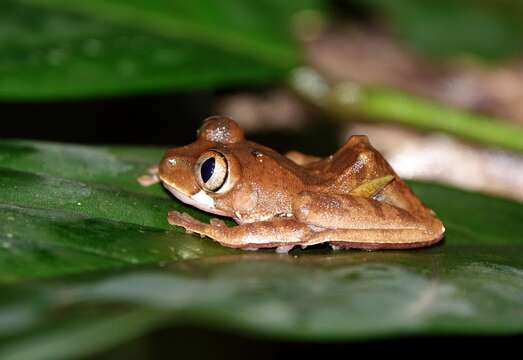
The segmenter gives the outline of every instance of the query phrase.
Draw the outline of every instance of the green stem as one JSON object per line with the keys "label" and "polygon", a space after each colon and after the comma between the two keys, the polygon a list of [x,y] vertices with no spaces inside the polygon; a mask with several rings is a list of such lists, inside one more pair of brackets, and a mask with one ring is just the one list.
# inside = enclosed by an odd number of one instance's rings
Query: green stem
{"label": "green stem", "polygon": [[298,95],[319,108],[326,113],[342,120],[348,120],[357,116],[358,120],[378,122],[392,122],[425,130],[440,131],[484,144],[493,145],[523,153],[523,127],[517,125],[504,120],[477,114],[455,108],[396,90],[381,88],[364,87],[356,83],[346,82],[331,86],[313,69],[306,67],[292,71],[289,81],[290,86]]}

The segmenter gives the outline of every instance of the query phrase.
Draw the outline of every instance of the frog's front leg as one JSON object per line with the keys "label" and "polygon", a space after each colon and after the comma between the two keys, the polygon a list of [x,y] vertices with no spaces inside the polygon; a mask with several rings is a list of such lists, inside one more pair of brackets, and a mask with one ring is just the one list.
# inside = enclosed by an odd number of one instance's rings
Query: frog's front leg
{"label": "frog's front leg", "polygon": [[223,221],[216,219],[212,219],[209,225],[192,218],[189,214],[172,211],[168,215],[168,220],[171,225],[176,225],[185,228],[187,232],[191,232],[206,236],[213,239],[223,245],[228,247],[250,249],[277,247],[281,251],[286,252],[296,245],[301,245],[305,238],[310,237],[313,232],[309,226],[300,223],[292,219],[277,218],[267,221],[263,221],[252,223],[247,223],[232,227],[227,227]]}
{"label": "frog's front leg", "polygon": [[320,193],[304,192],[299,194],[293,203],[293,210],[296,220],[314,227],[315,231],[306,240],[302,245],[310,245],[325,242],[341,247],[371,249],[388,249],[421,247],[430,245],[438,241],[442,238],[444,230],[442,223],[428,212],[421,214],[412,214],[403,209],[369,198],[357,196]]}

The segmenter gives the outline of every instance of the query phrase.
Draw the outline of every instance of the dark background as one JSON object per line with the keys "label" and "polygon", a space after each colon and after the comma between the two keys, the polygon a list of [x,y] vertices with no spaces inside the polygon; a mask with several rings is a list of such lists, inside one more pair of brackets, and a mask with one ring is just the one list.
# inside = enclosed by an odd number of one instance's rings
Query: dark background
{"label": "dark background", "polygon": [[21,138],[77,143],[146,144],[169,144],[192,140],[195,128],[201,120],[210,114],[214,93],[206,92],[181,93],[167,93],[159,94],[98,99],[81,101],[73,101],[42,103],[0,103],[0,112],[3,118],[0,133],[0,137]]}
{"label": "dark background", "polygon": [[[217,113],[214,108],[216,99],[247,90],[252,93],[264,94],[269,89],[259,88],[235,88],[226,90],[183,93],[178,92],[94,99],[89,100],[35,103],[12,103],[0,102],[0,113],[2,117],[0,128],[0,137],[62,142],[69,143],[98,144],[155,145],[164,146],[186,144],[195,140],[196,131],[204,118]],[[304,128],[298,131],[294,130],[262,131],[246,135],[251,139],[274,148],[282,153],[294,149],[309,153],[325,156],[337,150],[339,138],[339,129],[335,124],[318,117],[315,121],[312,115],[312,121]]]}

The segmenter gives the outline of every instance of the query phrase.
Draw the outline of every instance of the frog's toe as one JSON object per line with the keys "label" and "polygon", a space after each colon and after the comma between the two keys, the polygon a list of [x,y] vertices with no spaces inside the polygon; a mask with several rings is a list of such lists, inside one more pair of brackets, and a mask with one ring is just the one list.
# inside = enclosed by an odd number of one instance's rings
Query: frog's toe
{"label": "frog's toe", "polygon": [[213,217],[210,221],[210,225],[220,227],[226,227],[226,225],[224,221],[220,219],[214,218]]}
{"label": "frog's toe", "polygon": [[282,245],[277,247],[276,246],[275,252],[279,254],[287,254],[293,249],[294,245]]}
{"label": "frog's toe", "polygon": [[202,238],[206,236],[212,237],[209,231],[213,229],[213,227],[207,224],[203,223],[198,220],[193,218],[189,214],[176,211],[170,211],[168,214],[168,220],[169,224],[182,227],[184,228],[187,234],[197,234]]}
{"label": "frog's toe", "polygon": [[153,175],[149,174],[151,175],[144,175],[140,176],[136,179],[138,183],[142,186],[146,187],[159,183],[160,181],[157,175]]}
{"label": "frog's toe", "polygon": [[169,224],[174,225],[185,227],[187,229],[188,229],[193,225],[199,223],[199,222],[186,213],[182,213],[177,211],[170,211],[168,214],[168,220]]}
{"label": "frog's toe", "polygon": [[171,211],[169,212],[168,213],[168,217],[167,217],[169,225],[177,225],[181,222],[179,220],[182,214],[176,211]]}

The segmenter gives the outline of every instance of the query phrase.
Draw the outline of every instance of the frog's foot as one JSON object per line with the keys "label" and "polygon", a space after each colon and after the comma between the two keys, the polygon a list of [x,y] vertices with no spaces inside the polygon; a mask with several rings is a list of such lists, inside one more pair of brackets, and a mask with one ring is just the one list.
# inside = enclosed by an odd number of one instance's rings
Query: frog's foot
{"label": "frog's foot", "polygon": [[147,169],[147,174],[138,177],[137,180],[139,184],[145,187],[153,185],[159,183],[160,181],[158,174],[159,171],[158,166],[152,166]]}
{"label": "frog's foot", "polygon": [[202,231],[197,231],[202,228],[202,225],[207,225],[195,219],[186,213],[181,213],[177,211],[170,211],[168,214],[168,223],[171,225],[179,226],[184,228],[187,234],[191,234],[198,233],[201,237],[205,236]]}

